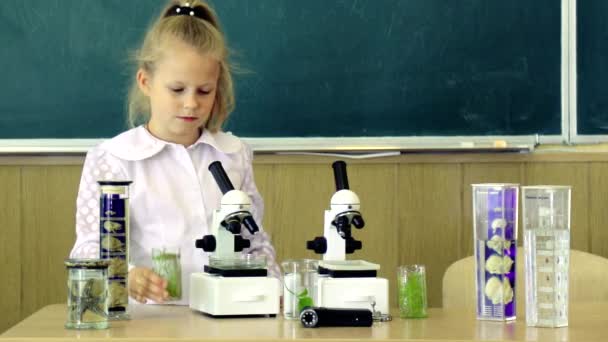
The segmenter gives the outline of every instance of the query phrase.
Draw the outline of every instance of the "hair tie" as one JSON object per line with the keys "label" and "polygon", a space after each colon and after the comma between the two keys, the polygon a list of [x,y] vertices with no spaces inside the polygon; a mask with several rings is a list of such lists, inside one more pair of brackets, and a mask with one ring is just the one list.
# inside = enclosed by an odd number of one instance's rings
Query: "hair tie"
{"label": "hair tie", "polygon": [[191,7],[189,2],[183,6],[177,5],[173,6],[166,11],[165,17],[178,16],[182,15],[187,16],[192,16],[206,21],[210,21],[208,13],[202,6]]}

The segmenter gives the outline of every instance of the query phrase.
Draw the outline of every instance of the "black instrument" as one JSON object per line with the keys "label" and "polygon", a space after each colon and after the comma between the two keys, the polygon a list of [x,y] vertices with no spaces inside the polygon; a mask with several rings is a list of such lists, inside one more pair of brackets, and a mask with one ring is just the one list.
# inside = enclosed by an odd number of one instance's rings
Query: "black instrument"
{"label": "black instrument", "polygon": [[307,307],[300,313],[300,320],[304,327],[310,328],[321,327],[370,327],[373,323],[373,318],[372,311],[367,309],[340,309],[316,307]]}

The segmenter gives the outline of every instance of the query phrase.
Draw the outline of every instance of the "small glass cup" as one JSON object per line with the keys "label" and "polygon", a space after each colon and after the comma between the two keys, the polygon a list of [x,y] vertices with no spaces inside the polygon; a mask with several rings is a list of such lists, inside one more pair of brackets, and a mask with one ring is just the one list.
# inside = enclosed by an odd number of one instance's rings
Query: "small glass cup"
{"label": "small glass cup", "polygon": [[107,271],[110,260],[100,259],[68,259],[64,261],[68,270],[67,291],[67,316],[65,326],[68,329],[104,329],[108,328],[108,283]]}
{"label": "small glass cup", "polygon": [[303,259],[301,260],[287,260],[281,263],[284,273],[284,278],[283,276],[284,286],[283,311],[285,319],[299,319],[301,310],[307,307],[314,306],[316,294],[318,265],[318,261],[310,259]]}
{"label": "small glass cup", "polygon": [[427,317],[427,299],[425,273],[425,267],[422,265],[408,265],[398,267],[398,293],[400,316],[402,318],[423,318]]}
{"label": "small glass cup", "polygon": [[153,271],[167,281],[167,291],[169,295],[169,300],[178,300],[182,298],[182,282],[180,254],[180,247],[170,247],[152,248],[152,253]]}

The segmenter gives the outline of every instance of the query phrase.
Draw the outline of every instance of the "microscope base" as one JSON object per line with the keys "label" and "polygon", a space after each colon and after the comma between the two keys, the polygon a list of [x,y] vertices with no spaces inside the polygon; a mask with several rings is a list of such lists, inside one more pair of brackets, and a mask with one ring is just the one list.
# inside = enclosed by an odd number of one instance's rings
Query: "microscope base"
{"label": "microscope base", "polygon": [[328,308],[363,309],[371,309],[371,300],[376,302],[375,309],[383,314],[389,314],[388,287],[388,280],[384,278],[341,278],[319,277],[317,285],[317,297],[316,306]]}
{"label": "microscope base", "polygon": [[192,273],[190,280],[190,308],[215,317],[234,316],[258,316],[275,315],[279,313],[279,280],[271,277],[225,277],[203,273]]}

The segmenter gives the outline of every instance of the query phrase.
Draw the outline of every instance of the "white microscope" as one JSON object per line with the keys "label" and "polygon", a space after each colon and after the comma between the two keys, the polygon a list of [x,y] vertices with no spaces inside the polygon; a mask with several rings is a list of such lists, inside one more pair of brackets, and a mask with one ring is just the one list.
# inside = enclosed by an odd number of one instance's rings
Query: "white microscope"
{"label": "white microscope", "polygon": [[325,210],[324,231],[324,236],[318,237],[311,241],[307,241],[307,248],[318,254],[323,254],[323,260],[319,262],[317,292],[314,296],[316,307],[335,308],[371,309],[378,313],[385,315],[389,315],[388,288],[388,283],[387,279],[377,277],[377,272],[380,268],[380,265],[361,260],[346,260],[346,254],[351,254],[362,248],[362,243],[351,236],[351,224],[360,229],[364,227],[364,221],[360,212],[360,201],[358,196],[349,189],[345,162],[337,161],[332,164],[337,191],[331,198],[330,210]]}
{"label": "white microscope", "polygon": [[214,317],[249,316],[275,316],[279,311],[279,300],[280,294],[279,279],[267,276],[266,258],[242,254],[243,249],[250,247],[250,241],[240,235],[242,224],[254,235],[260,230],[250,212],[251,201],[248,195],[242,191],[235,190],[220,162],[216,161],[210,164],[209,169],[223,194],[220,208],[214,211],[211,235],[206,235],[201,239],[196,241],[196,247],[212,253],[209,257],[209,264],[204,266],[204,272],[192,274],[190,280],[190,308],[204,313]]}

